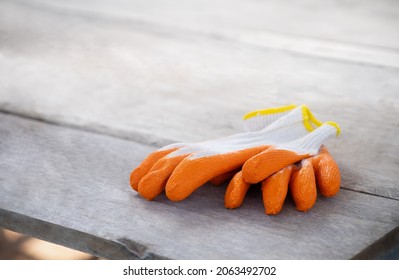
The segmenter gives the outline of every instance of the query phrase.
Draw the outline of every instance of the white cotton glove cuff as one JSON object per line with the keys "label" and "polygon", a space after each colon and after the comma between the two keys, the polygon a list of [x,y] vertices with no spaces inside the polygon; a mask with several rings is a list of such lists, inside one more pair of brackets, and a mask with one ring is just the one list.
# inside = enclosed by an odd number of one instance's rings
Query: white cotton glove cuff
{"label": "white cotton glove cuff", "polygon": [[[253,115],[250,119],[259,119],[257,127],[262,129],[256,131],[252,131],[235,134],[230,136],[213,140],[192,144],[172,144],[162,149],[169,149],[179,147],[181,148],[167,155],[168,158],[186,154],[192,154],[191,158],[196,158],[218,154],[228,153],[258,146],[273,145],[289,142],[302,137],[306,135],[321,123],[311,115],[310,110],[305,106],[300,106],[292,108],[281,113],[272,113],[268,115]],[[252,128],[255,128],[255,122],[252,122]],[[272,119],[276,118],[279,117],[276,121],[271,122]],[[261,123],[268,126],[261,128]]]}

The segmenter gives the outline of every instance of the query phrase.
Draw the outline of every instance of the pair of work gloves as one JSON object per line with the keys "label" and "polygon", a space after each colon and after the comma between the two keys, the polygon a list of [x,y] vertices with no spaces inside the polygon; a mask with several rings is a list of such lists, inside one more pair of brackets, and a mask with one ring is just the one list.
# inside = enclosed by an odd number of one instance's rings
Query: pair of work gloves
{"label": "pair of work gloves", "polygon": [[250,186],[261,182],[262,195],[266,214],[276,214],[280,212],[289,190],[297,209],[304,212],[308,211],[316,203],[317,189],[324,196],[329,197],[335,195],[340,189],[340,173],[337,165],[323,144],[327,138],[340,134],[339,126],[333,122],[322,123],[315,118],[307,106],[299,106],[291,105],[277,108],[272,108],[251,112],[244,116],[244,132],[213,140],[196,143],[180,143],[168,145],[148,155],[142,162],[131,174],[130,181],[131,187],[146,199],[151,200],[160,194],[165,190],[167,197],[173,201],[181,201],[188,197],[197,189],[209,181],[216,185],[231,179],[225,194],[225,208],[237,208],[241,205]]}

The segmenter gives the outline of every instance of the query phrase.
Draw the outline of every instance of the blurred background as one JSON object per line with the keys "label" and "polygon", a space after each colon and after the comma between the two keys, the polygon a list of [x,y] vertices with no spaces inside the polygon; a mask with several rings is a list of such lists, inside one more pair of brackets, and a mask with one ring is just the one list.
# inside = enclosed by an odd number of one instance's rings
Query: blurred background
{"label": "blurred background", "polygon": [[94,260],[98,258],[88,254],[41,240],[8,230],[2,229],[0,227],[0,260]]}

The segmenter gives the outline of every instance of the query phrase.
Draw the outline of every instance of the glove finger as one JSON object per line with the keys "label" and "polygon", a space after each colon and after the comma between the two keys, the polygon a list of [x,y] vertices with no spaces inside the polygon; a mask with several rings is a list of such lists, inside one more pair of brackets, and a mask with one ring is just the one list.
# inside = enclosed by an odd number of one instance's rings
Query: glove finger
{"label": "glove finger", "polygon": [[189,154],[184,154],[186,155],[182,155],[168,158],[167,156],[157,161],[151,169],[148,174],[145,175],[140,181],[138,185],[138,191],[140,195],[149,200],[153,199],[161,193],[164,189],[168,179],[178,164],[185,158],[189,156]]}
{"label": "glove finger", "polygon": [[313,165],[315,173],[316,178],[317,186],[320,192],[324,196],[329,197],[333,196],[339,192],[340,186],[341,177],[340,176],[340,172],[337,164],[331,156],[326,148],[323,146],[319,154],[319,155],[313,158]]}
{"label": "glove finger", "polygon": [[311,160],[307,159],[303,159],[301,163],[302,165],[300,169],[294,169],[292,172],[289,187],[292,197],[296,206],[297,210],[305,212],[312,208],[316,201],[317,193],[316,185],[315,176]]}
{"label": "glove finger", "polygon": [[212,185],[219,186],[223,184],[233,178],[236,173],[240,171],[241,170],[236,170],[228,172],[227,172],[217,176],[213,178],[209,181]]}
{"label": "glove finger", "polygon": [[168,181],[166,187],[166,194],[169,199],[175,201],[179,201],[186,198],[198,188],[213,178],[222,174],[239,168],[246,160],[267,148],[267,146],[260,146],[228,153],[209,156],[196,157],[194,155],[183,160],[174,171]]}
{"label": "glove finger", "polygon": [[240,207],[242,204],[245,196],[250,186],[250,184],[246,183],[243,179],[241,170],[234,175],[227,188],[225,195],[225,207],[231,209]]}
{"label": "glove finger", "polygon": [[270,147],[270,148],[258,154],[247,160],[243,166],[242,170],[244,179],[246,182],[254,184],[262,181],[276,172],[302,159],[309,157],[309,154],[298,154],[295,152],[287,150],[275,149],[274,147]]}
{"label": "glove finger", "polygon": [[157,161],[165,156],[170,153],[178,149],[179,148],[171,148],[173,149],[159,150],[154,152],[147,156],[141,163],[138,167],[131,172],[130,179],[130,184],[132,188],[133,189],[137,191],[138,191],[138,185],[140,181],[150,170]]}
{"label": "glove finger", "polygon": [[262,182],[262,194],[265,211],[266,214],[278,214],[281,210],[283,206],[288,190],[288,186],[290,179],[293,167],[291,165],[279,171],[272,175]]}

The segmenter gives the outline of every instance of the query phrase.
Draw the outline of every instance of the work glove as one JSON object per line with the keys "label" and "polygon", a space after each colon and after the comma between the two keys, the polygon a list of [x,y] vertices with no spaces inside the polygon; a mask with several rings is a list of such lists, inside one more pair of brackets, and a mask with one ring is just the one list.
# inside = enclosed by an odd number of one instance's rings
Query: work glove
{"label": "work glove", "polygon": [[[277,144],[291,141],[307,134],[320,124],[310,118],[311,113],[306,106],[288,106],[279,108],[266,110],[264,114],[257,112],[257,116],[252,116],[249,120],[247,127],[248,132],[241,133],[218,139],[191,144],[174,144],[166,146],[150,154],[131,174],[130,182],[133,189],[137,191],[144,197],[150,200],[156,197],[165,189],[167,197],[171,200],[178,201],[186,198],[195,190],[213,178],[224,175],[240,168],[248,159]],[[259,131],[252,131],[262,127]]]}
{"label": "work glove", "polygon": [[340,185],[340,173],[337,165],[326,149],[322,144],[327,138],[335,134],[338,135],[340,130],[337,124],[332,122],[327,122],[307,135],[288,143],[279,144],[269,148],[258,154],[246,161],[242,168],[242,171],[237,172],[229,184],[225,196],[225,208],[236,208],[240,206],[250,185],[261,182],[262,186],[262,196],[266,214],[276,214],[280,212],[289,189],[294,202],[298,210],[305,212],[312,208],[315,203],[317,195],[317,187],[323,196],[329,197],[334,195],[339,191]]}

